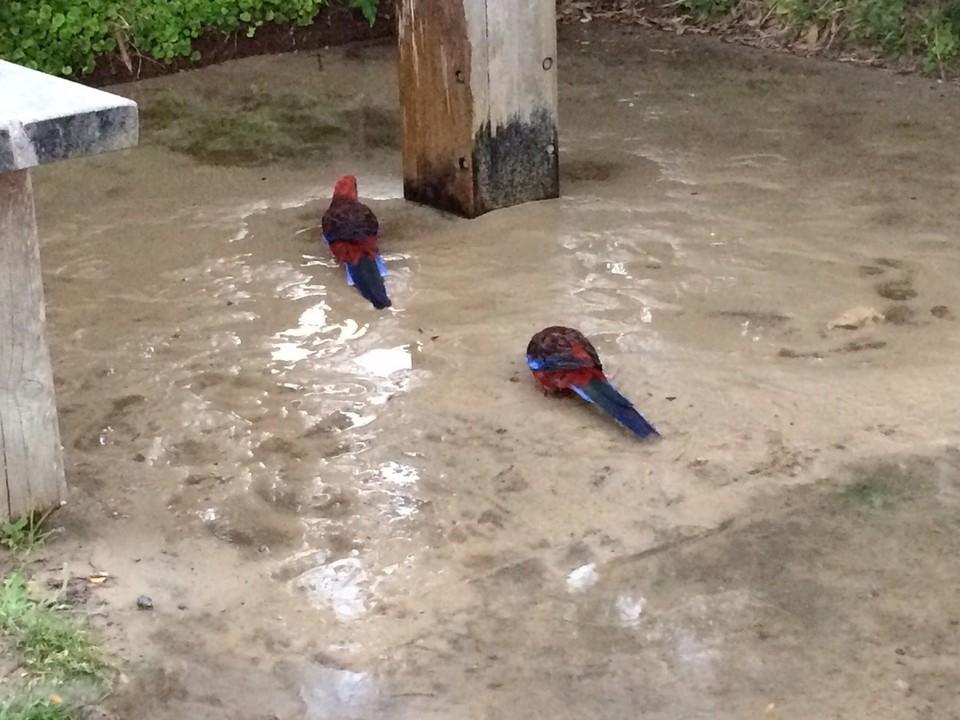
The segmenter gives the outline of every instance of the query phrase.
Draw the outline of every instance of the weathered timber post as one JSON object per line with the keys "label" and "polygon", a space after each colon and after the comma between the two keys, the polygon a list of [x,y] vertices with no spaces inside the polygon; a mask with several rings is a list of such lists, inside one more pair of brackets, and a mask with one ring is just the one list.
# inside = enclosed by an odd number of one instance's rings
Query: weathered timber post
{"label": "weathered timber post", "polygon": [[559,196],[557,118],[556,0],[400,0],[399,25],[399,76],[404,186],[405,198],[474,218],[493,209]]}
{"label": "weathered timber post", "polygon": [[42,511],[58,506],[66,491],[50,357],[47,345],[40,258],[30,168],[45,163],[133,146],[138,140],[137,104],[129,100],[0,60],[0,523],[29,512]]}

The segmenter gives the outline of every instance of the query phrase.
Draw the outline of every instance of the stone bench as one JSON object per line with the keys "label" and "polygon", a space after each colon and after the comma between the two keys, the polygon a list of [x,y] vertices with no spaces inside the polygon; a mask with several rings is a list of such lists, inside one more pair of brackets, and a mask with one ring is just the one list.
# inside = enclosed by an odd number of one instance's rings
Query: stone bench
{"label": "stone bench", "polygon": [[30,167],[135,146],[138,140],[138,114],[136,102],[0,60],[0,524],[31,512],[41,512],[59,506],[66,490],[50,357],[47,342],[40,258]]}

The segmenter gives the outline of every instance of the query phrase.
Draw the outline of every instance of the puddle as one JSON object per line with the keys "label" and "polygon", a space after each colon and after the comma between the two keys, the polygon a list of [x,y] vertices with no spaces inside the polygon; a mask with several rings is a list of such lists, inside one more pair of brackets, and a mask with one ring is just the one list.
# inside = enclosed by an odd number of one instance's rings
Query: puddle
{"label": "puddle", "polygon": [[302,694],[307,709],[304,717],[310,720],[325,720],[332,717],[341,718],[345,720],[360,720],[367,717],[376,698],[376,690],[372,679],[368,673],[319,667],[310,669],[305,672]]}
{"label": "puddle", "polygon": [[369,594],[370,579],[361,562],[355,558],[345,558],[313,569],[298,578],[297,585],[312,598],[326,605],[331,606],[337,619],[343,621],[358,620],[365,614],[371,601]]}
{"label": "puddle", "polygon": [[[923,80],[752,52],[694,39],[629,33],[592,23],[561,32],[562,197],[464,221],[404,202],[393,121],[397,100],[392,54],[375,49],[325,52],[322,72],[311,55],[254,58],[115,89],[143,103],[146,142],[137,150],[40,168],[35,173],[50,330],[71,495],[53,551],[61,561],[112,573],[95,626],[119,657],[133,656],[139,679],[117,702],[125,717],[280,717],[408,718],[498,716],[694,718],[950,716],[955,674],[947,648],[955,646],[956,475],[950,449],[958,445],[956,216],[960,146],[950,140],[960,99]],[[611,381],[663,432],[663,442],[641,445],[586,405],[542,397],[531,381],[522,355],[532,333],[557,322],[578,327],[594,341]],[[350,172],[379,218],[393,312],[374,313],[347,284],[316,231],[337,176]],[[935,458],[877,479],[848,469],[890,456]],[[881,304],[889,322],[826,329],[848,310]],[[145,592],[158,611],[136,614],[129,602]]]}

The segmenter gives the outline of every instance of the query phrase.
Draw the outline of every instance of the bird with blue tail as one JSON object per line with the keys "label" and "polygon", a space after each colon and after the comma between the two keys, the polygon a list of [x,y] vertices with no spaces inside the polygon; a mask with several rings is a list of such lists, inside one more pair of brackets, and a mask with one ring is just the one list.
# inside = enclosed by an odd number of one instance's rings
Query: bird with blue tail
{"label": "bird with blue tail", "polygon": [[334,257],[345,264],[348,284],[355,287],[376,309],[392,307],[383,279],[387,272],[378,248],[379,226],[377,218],[371,209],[358,200],[357,180],[354,176],[348,175],[340,178],[335,185],[333,196],[329,207],[323,216],[321,225],[324,239],[329,246]]}
{"label": "bird with blue tail", "polygon": [[602,410],[641,439],[659,437],[659,433],[635,408],[631,402],[624,397],[610,384],[605,375],[597,351],[582,333],[572,328],[561,326],[551,326],[540,331],[531,338],[527,348],[527,363],[538,386],[547,394],[573,392]]}

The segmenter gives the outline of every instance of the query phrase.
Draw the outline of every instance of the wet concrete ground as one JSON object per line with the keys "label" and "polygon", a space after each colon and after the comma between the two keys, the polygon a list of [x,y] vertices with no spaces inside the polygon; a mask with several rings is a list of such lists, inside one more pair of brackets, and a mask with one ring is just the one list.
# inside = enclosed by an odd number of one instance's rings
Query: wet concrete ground
{"label": "wet concrete ground", "polygon": [[[126,673],[112,706],[122,718],[752,718],[959,718],[960,483],[957,294],[960,98],[929,81],[657,35],[630,34],[594,23],[565,31],[561,41],[562,197],[464,221],[401,201],[393,53],[388,45],[305,56],[258,58],[116,89],[142,103],[145,142],[134,151],[44,168],[35,176],[50,324],[72,497],[47,558],[71,574],[105,570],[115,576],[87,602],[92,618]],[[536,391],[522,360],[529,336],[554,322],[575,325],[593,339],[612,379],[662,431],[663,441],[644,445],[574,400],[546,399]],[[379,214],[394,312],[378,313],[362,302],[320,242],[317,227],[337,175],[356,173],[362,195]],[[858,306],[888,317],[854,331],[827,325]],[[141,592],[154,598],[154,612],[136,611]],[[196,137],[217,139],[217,153],[204,153]]]}

